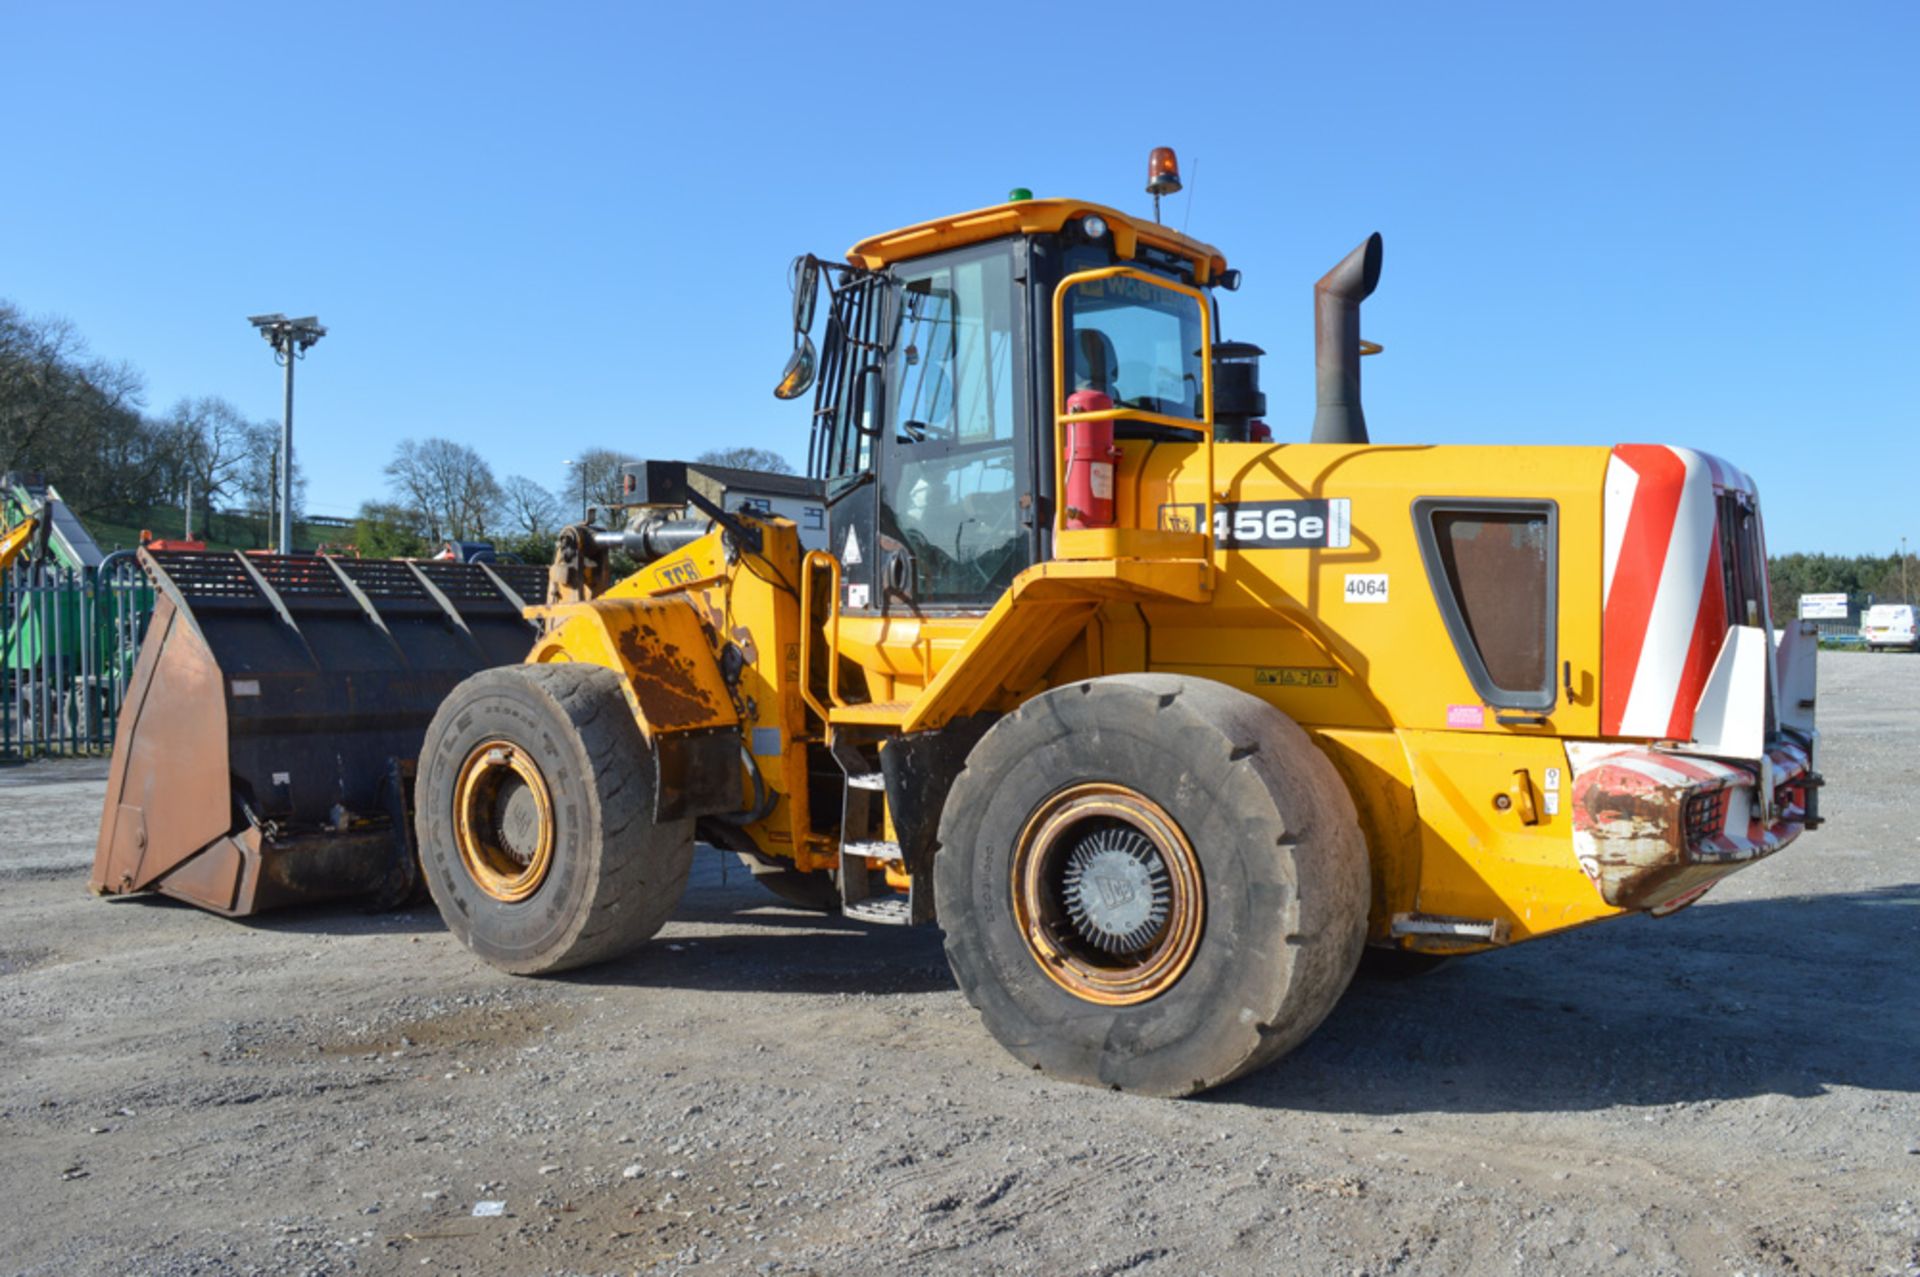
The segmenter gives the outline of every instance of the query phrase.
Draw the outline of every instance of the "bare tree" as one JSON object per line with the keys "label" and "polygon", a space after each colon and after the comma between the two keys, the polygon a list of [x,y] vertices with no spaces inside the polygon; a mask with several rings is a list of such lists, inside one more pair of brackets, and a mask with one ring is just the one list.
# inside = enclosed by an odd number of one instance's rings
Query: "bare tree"
{"label": "bare tree", "polygon": [[604,508],[620,503],[624,498],[622,476],[624,453],[601,447],[591,447],[575,454],[557,491],[561,506],[570,521],[585,506]]}
{"label": "bare tree", "polygon": [[501,486],[501,522],[503,531],[529,538],[546,538],[554,535],[564,520],[563,507],[550,492],[536,481],[521,475],[508,476]]}
{"label": "bare tree", "polygon": [[708,450],[697,457],[695,462],[719,466],[777,474],[793,474],[793,469],[784,457],[771,450],[748,446],[737,446]]}
{"label": "bare tree", "polygon": [[0,473],[24,467],[56,430],[63,414],[72,409],[78,388],[74,372],[86,348],[71,324],[63,319],[28,317],[10,303],[0,302]]}
{"label": "bare tree", "polygon": [[[280,460],[281,427],[268,421],[248,425],[246,432],[245,459],[234,485],[238,501],[248,513],[248,533],[257,548],[274,544],[279,498],[278,468]],[[293,512],[296,524],[304,508],[307,480],[296,456],[293,478]]]}
{"label": "bare tree", "polygon": [[482,540],[487,534],[489,515],[500,505],[501,489],[485,459],[469,446],[442,438],[431,438],[421,441],[406,439],[397,444],[393,459],[385,469],[391,489],[406,505],[423,515],[429,539]]}
{"label": "bare tree", "polygon": [[[256,426],[248,422],[232,404],[215,396],[178,400],[165,419],[166,434],[172,450],[170,478],[187,489],[196,508],[211,513],[217,498],[229,505],[242,496],[247,472],[253,463]],[[205,529],[205,518],[197,522]]]}
{"label": "bare tree", "polygon": [[29,317],[9,303],[0,300],[0,470],[44,471],[71,504],[84,511],[118,503],[144,502],[166,494],[165,471],[169,457],[164,428],[145,420],[140,411],[144,386],[138,372],[126,364],[88,358],[85,344],[67,320]]}

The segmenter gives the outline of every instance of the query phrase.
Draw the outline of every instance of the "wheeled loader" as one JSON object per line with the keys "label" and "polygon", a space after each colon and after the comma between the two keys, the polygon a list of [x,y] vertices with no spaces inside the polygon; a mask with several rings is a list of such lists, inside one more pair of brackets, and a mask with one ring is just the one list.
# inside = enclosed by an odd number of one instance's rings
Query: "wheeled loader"
{"label": "wheeled loader", "polygon": [[28,553],[33,543],[36,533],[44,534],[49,526],[44,509],[36,509],[12,525],[0,529],[0,571],[6,570],[22,555]]}
{"label": "wheeled loader", "polygon": [[[1370,442],[1360,402],[1360,308],[1380,277],[1382,240],[1372,235],[1315,285],[1317,408],[1309,440],[1266,426],[1256,345],[1220,340],[1221,299],[1241,282],[1218,248],[1094,202],[1023,197],[862,240],[841,260],[793,264],[795,350],[775,394],[812,397],[808,474],[826,511],[828,550],[803,550],[794,523],[715,490],[685,464],[652,460],[629,468],[626,518],[565,531],[523,660],[488,662],[390,740],[355,739],[410,798],[420,873],[453,934],[492,965],[529,976],[607,960],[648,940],[675,909],[697,840],[739,854],[780,897],[875,924],[941,926],[955,979],[994,1035],[1017,1059],[1062,1078],[1160,1095],[1189,1095],[1259,1068],[1301,1042],[1332,1009],[1370,946],[1382,961],[1411,968],[1630,913],[1669,914],[1817,823],[1814,642],[1802,628],[1773,633],[1756,486],[1730,463],[1677,446],[1473,447]],[[268,864],[287,804],[333,774],[289,732],[206,823]],[[283,671],[255,663],[197,692],[234,715]],[[118,761],[100,853],[108,865],[141,808]],[[289,668],[304,620],[251,609]],[[1178,189],[1173,157],[1156,155],[1152,191]],[[379,615],[362,607],[366,650],[389,641]],[[374,804],[364,797],[332,817],[349,825]],[[615,581],[616,553],[642,565]]]}

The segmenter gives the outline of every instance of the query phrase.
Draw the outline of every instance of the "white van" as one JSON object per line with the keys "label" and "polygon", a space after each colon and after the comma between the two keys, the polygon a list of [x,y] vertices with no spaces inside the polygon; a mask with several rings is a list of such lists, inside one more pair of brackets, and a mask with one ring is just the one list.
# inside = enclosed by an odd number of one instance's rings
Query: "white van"
{"label": "white van", "polygon": [[1920,651],[1920,632],[1916,632],[1916,608],[1909,604],[1877,604],[1868,608],[1862,617],[1861,634],[1870,650],[1901,648]]}

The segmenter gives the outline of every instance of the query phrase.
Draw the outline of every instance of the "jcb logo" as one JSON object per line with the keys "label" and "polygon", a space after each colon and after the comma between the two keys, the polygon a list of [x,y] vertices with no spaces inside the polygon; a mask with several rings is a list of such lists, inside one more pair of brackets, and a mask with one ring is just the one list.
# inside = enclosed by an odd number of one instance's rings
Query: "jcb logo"
{"label": "jcb logo", "polygon": [[1110,910],[1129,904],[1135,899],[1136,891],[1134,884],[1124,876],[1112,874],[1102,874],[1093,877],[1093,882],[1104,906]]}

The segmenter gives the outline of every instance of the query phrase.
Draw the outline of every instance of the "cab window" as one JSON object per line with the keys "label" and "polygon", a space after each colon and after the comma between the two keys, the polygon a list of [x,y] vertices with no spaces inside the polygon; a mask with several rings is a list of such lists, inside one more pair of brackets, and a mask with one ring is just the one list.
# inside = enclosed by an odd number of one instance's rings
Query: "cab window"
{"label": "cab window", "polygon": [[1199,304],[1191,297],[1126,275],[1084,281],[1069,288],[1065,308],[1068,358],[1072,361],[1068,391],[1093,389],[1109,395],[1116,406],[1199,421],[1203,415],[1202,324]]}

